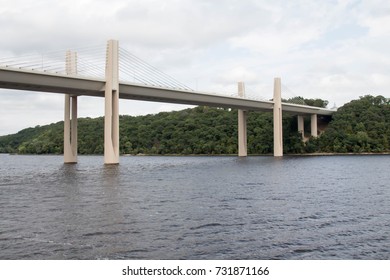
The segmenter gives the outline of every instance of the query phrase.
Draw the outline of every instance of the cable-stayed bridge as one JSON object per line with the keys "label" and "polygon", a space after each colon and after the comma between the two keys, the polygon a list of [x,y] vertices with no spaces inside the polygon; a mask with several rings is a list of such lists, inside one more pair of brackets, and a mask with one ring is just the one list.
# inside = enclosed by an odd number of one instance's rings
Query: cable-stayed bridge
{"label": "cable-stayed bridge", "polygon": [[[317,115],[332,115],[335,111],[321,108],[281,102],[281,82],[279,77],[274,79],[274,95],[273,100],[261,100],[245,97],[245,84],[239,81],[237,94],[232,96],[196,91],[188,87],[127,51],[119,47],[118,41],[109,40],[106,50],[94,47],[84,48],[77,51],[61,51],[48,53],[44,55],[35,55],[12,58],[0,59],[0,88],[41,92],[61,93],[65,95],[64,144],[64,161],[68,163],[77,162],[77,95],[105,97],[105,164],[119,164],[119,98],[126,99],[196,105],[201,105],[239,109],[238,119],[239,129],[239,156],[247,156],[246,137],[246,121],[247,111],[274,111],[274,156],[283,156],[282,129],[282,111],[298,114],[298,129],[303,132],[303,116],[311,115],[312,135],[317,137]],[[66,52],[65,61],[63,57]]]}

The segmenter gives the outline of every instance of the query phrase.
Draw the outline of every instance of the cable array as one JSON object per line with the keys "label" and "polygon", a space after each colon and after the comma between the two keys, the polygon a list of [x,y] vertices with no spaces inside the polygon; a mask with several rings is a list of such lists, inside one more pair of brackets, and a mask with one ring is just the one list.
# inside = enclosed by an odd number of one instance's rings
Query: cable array
{"label": "cable array", "polygon": [[[137,83],[149,86],[155,86],[165,88],[193,91],[191,88],[181,83],[169,75],[161,71],[123,48],[119,48],[119,77],[121,82]],[[36,53],[14,57],[0,59],[0,66],[12,68],[45,72],[56,74],[67,75],[66,70],[66,50],[59,50],[40,54]],[[105,79],[106,49],[100,46],[90,46],[77,49],[73,51],[77,56],[77,76],[81,76],[90,78]],[[237,92],[232,93],[210,92],[207,94],[221,95],[258,101],[267,101],[271,100],[259,95],[256,91],[247,86],[244,97],[239,97]],[[306,105],[303,98],[299,96],[286,86],[282,84],[282,95],[285,102],[296,104]]]}
{"label": "cable array", "polygon": [[302,105],[307,105],[302,97],[297,95],[290,89],[286,86],[282,84],[281,87],[282,94],[283,100],[287,103]]}
{"label": "cable array", "polygon": [[255,90],[251,88],[246,85],[245,86],[245,98],[247,99],[259,101],[268,101],[271,99],[268,99],[263,96],[258,95]]}
{"label": "cable array", "polygon": [[12,57],[0,59],[0,65],[4,67],[29,70],[33,70],[45,72],[60,73],[65,73],[65,52],[57,51],[49,52],[43,54],[39,54],[37,53],[25,55],[17,57]]}
{"label": "cable array", "polygon": [[179,82],[175,79],[167,74],[164,73],[158,69],[139,58],[126,50],[122,48],[119,48],[119,75],[121,80],[123,81],[140,83],[145,85],[149,85],[168,88],[189,90],[192,91],[192,89],[185,85]]}
{"label": "cable array", "polygon": [[[66,50],[58,50],[40,54],[36,53],[29,54],[16,57],[12,57],[0,59],[0,66],[4,67],[24,70],[28,70],[51,73],[56,74],[67,75],[66,70]],[[84,47],[76,50],[77,56],[77,75],[87,77],[104,78],[105,64],[105,50],[100,47]]]}
{"label": "cable array", "polygon": [[94,47],[89,47],[77,50],[77,75],[88,77],[92,77],[101,79],[105,79],[105,70],[106,52],[105,47],[97,46],[92,46]]}
{"label": "cable array", "polygon": [[233,93],[228,95],[232,97],[239,98],[248,100],[261,101],[270,101],[270,99],[268,99],[262,96],[258,95],[255,90],[249,87],[245,84],[245,90],[244,95],[243,97],[239,96],[238,92]]}

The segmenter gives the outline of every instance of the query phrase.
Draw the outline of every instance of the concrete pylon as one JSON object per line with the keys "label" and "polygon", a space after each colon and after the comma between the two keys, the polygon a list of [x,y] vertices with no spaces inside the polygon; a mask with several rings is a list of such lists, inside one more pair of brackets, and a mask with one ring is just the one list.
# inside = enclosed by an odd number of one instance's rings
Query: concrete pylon
{"label": "concrete pylon", "polygon": [[274,106],[273,110],[274,120],[274,157],[282,157],[283,155],[283,135],[282,130],[283,132],[282,123],[282,115],[281,94],[281,79],[279,78],[275,78],[274,81],[274,94],[273,98]]}
{"label": "concrete pylon", "polygon": [[[246,157],[247,155],[247,111],[239,109],[238,110],[238,156],[242,157]],[[239,97],[244,97],[245,93],[245,86],[244,82],[238,82],[238,93]]]}
{"label": "concrete pylon", "polygon": [[317,129],[318,131],[317,124],[317,114],[312,114],[311,117],[311,136],[316,137],[318,136]]}
{"label": "concrete pylon", "polygon": [[[75,95],[65,94],[65,102],[64,125],[64,163],[77,163],[77,96]],[[73,75],[77,74],[77,52],[66,51],[66,73],[69,75]]]}
{"label": "concrete pylon", "polygon": [[114,40],[109,40],[107,46],[107,51],[105,75],[106,76],[105,95],[105,110],[104,143],[104,160],[105,164],[119,164],[119,46],[118,41]]}
{"label": "concrete pylon", "polygon": [[298,132],[301,133],[302,137],[303,140],[304,138],[304,117],[302,115],[298,115],[297,117],[298,125]]}

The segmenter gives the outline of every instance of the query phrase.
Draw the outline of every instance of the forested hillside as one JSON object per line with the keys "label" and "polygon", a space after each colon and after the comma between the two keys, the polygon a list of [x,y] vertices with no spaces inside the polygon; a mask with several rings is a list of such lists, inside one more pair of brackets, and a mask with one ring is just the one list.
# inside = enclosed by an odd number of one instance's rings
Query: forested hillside
{"label": "forested hillside", "polygon": [[[120,154],[237,154],[237,111],[199,106],[195,108],[180,111],[135,117],[129,116],[120,116]],[[283,122],[284,153],[325,152],[382,152],[389,151],[390,127],[390,109],[389,100],[381,96],[366,96],[342,106],[334,116],[327,130],[317,139],[310,138],[307,142],[303,143],[297,130],[297,122],[296,117],[284,113]],[[34,154],[63,153],[63,121],[54,124],[25,129],[15,134],[0,137],[0,153]],[[273,132],[272,113],[250,112],[248,118],[248,154],[271,154],[273,150]],[[80,118],[78,124],[78,148],[80,154],[103,154],[103,117],[94,119],[88,118]],[[306,120],[305,131],[310,133],[310,121]],[[321,104],[326,106],[326,101],[317,100]]]}
{"label": "forested hillside", "polygon": [[346,104],[335,113],[326,131],[317,139],[311,139],[306,148],[310,152],[328,152],[345,153],[350,152],[355,153],[372,152],[377,153],[390,151],[390,98],[386,98],[382,96],[375,96],[367,95],[362,97],[358,100],[354,100]]}
{"label": "forested hillside", "polygon": [[[120,116],[120,153],[125,154],[237,154],[237,111],[205,107],[201,106],[196,108],[173,112],[134,117],[130,116]],[[53,124],[24,129],[16,134],[0,137],[0,152],[26,154],[45,154],[50,153],[59,154],[63,153],[63,121]],[[248,118],[248,152],[254,154],[262,154],[273,153],[273,132],[272,113],[250,112]],[[78,149],[80,154],[103,154],[103,117],[94,119],[86,118],[80,118],[78,122]],[[286,148],[287,152],[300,152],[303,146],[296,131],[297,127],[295,119],[286,115],[283,120]]]}

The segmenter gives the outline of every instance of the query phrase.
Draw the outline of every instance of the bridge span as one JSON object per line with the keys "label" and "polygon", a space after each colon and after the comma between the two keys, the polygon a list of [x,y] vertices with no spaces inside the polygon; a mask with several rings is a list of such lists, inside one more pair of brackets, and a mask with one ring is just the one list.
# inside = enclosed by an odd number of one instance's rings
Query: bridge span
{"label": "bridge span", "polygon": [[77,163],[77,96],[93,96],[105,98],[105,119],[104,160],[106,164],[119,164],[119,99],[125,99],[172,103],[191,105],[200,105],[238,109],[238,130],[239,156],[247,156],[246,120],[248,111],[274,111],[274,156],[283,156],[282,123],[282,111],[298,114],[298,130],[304,135],[303,120],[306,115],[311,116],[311,135],[317,138],[317,115],[332,115],[335,110],[281,102],[281,78],[274,78],[274,97],[272,101],[265,101],[248,99],[244,97],[245,91],[245,86],[243,82],[238,82],[238,93],[236,97],[203,92],[186,89],[125,82],[119,81],[119,54],[118,41],[110,40],[107,45],[106,57],[105,78],[94,78],[77,75],[77,53],[68,51],[66,55],[66,74],[53,73],[49,72],[23,69],[0,65],[0,88],[41,92],[60,93],[65,94],[64,137],[64,163]]}

